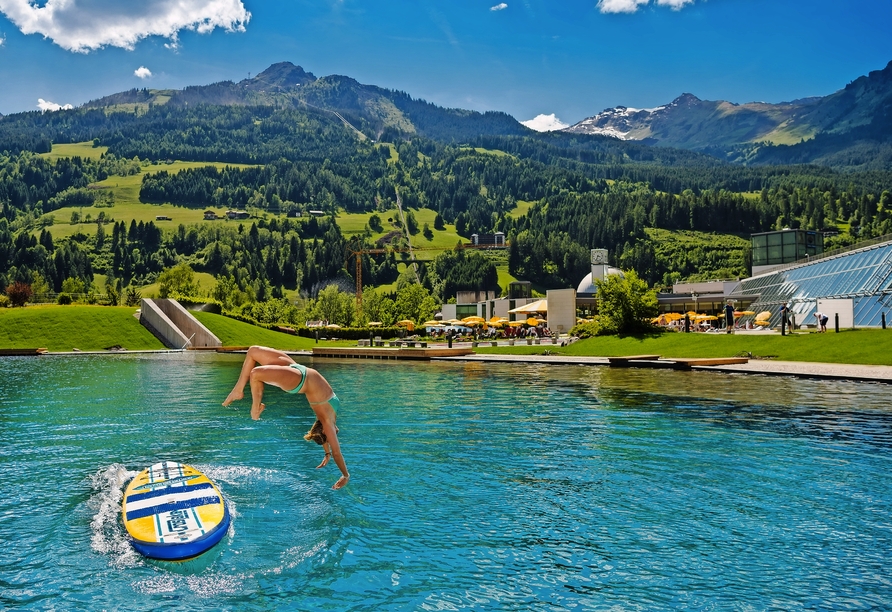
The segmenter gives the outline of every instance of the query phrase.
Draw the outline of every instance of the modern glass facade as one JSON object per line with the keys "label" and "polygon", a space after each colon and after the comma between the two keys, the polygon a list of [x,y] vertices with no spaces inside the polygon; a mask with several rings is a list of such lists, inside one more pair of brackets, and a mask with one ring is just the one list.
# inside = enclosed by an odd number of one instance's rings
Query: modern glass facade
{"label": "modern glass facade", "polygon": [[751,235],[752,251],[753,260],[752,264],[754,268],[791,263],[823,253],[823,236],[820,232],[801,230],[782,230]]}
{"label": "modern glass facade", "polygon": [[892,306],[892,242],[885,242],[824,259],[745,279],[732,291],[735,297],[755,299],[750,309],[756,312],[768,310],[773,313],[771,320],[772,326],[780,326],[780,306],[786,301],[795,317],[796,324],[813,324],[818,299],[853,299],[854,326],[880,326],[883,312],[891,324]]}

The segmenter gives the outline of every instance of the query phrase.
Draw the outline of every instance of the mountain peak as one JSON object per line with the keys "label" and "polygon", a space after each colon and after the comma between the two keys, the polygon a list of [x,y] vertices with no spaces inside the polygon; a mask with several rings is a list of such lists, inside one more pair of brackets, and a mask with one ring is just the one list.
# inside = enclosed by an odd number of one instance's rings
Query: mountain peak
{"label": "mountain peak", "polygon": [[671,105],[678,106],[690,106],[698,104],[702,102],[698,97],[690,93],[684,93],[672,101]]}
{"label": "mountain peak", "polygon": [[273,64],[253,78],[244,80],[241,84],[252,90],[263,90],[267,91],[288,89],[314,82],[317,78],[311,73],[307,72],[301,67],[286,61]]}

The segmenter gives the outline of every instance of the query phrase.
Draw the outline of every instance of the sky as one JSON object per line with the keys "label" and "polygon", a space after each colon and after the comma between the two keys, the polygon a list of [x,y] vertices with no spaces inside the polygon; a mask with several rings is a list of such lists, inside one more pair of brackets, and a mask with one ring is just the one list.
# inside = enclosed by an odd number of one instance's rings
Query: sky
{"label": "sky", "polygon": [[276,62],[289,61],[318,76],[347,75],[362,83],[397,90],[444,107],[507,112],[520,121],[535,120],[536,127],[571,125],[610,107],[654,108],[688,92],[706,100],[779,102],[833,93],[853,80],[892,61],[892,0],[187,0],[0,0],[0,114],[64,108],[133,88],[166,89],[249,78]]}

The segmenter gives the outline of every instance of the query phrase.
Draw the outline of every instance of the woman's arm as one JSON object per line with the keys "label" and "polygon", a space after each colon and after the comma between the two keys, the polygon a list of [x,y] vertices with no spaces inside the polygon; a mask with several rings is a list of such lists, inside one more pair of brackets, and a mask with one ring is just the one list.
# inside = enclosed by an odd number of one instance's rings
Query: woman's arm
{"label": "woman's arm", "polygon": [[350,477],[346,464],[341,453],[339,442],[337,436],[337,429],[333,421],[326,419],[320,419],[326,437],[327,443],[331,450],[331,455],[342,474],[341,478],[333,485],[332,489],[339,489],[346,485]]}
{"label": "woman's arm", "polygon": [[317,469],[321,468],[326,466],[332,454],[331,447],[327,442],[322,444],[325,455],[321,463],[317,467]]}

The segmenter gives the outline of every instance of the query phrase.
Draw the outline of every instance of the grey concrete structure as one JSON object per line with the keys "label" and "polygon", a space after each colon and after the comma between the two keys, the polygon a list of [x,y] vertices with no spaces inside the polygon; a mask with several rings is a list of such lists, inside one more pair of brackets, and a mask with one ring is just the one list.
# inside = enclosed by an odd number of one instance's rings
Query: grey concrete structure
{"label": "grey concrete structure", "polygon": [[171,299],[142,299],[141,304],[140,323],[148,329],[169,348],[177,349],[190,348],[216,348],[222,346],[222,342],[176,301]]}

